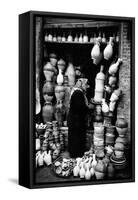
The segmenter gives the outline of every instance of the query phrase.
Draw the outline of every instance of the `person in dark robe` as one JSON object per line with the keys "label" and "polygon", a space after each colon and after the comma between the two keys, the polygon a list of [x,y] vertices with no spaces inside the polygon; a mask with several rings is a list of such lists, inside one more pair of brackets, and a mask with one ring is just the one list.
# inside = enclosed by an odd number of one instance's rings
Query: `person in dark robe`
{"label": "person in dark robe", "polygon": [[88,102],[86,96],[86,91],[89,87],[88,83],[88,79],[84,78],[80,78],[77,82],[75,86],[72,90],[71,93],[70,102],[70,106],[67,123],[68,123],[68,146],[68,150],[70,154],[71,157],[75,157],[74,158],[83,156],[84,152],[85,152],[86,136],[86,125],[87,113],[91,105],[88,105]]}

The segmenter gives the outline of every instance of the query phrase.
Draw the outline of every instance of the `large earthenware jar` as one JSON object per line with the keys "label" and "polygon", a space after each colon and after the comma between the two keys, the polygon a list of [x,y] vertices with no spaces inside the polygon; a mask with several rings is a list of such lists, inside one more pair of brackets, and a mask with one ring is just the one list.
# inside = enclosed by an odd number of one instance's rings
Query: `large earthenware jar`
{"label": "large earthenware jar", "polygon": [[42,111],[42,115],[44,123],[51,122],[52,122],[53,118],[54,110],[51,102],[46,102],[43,107]]}

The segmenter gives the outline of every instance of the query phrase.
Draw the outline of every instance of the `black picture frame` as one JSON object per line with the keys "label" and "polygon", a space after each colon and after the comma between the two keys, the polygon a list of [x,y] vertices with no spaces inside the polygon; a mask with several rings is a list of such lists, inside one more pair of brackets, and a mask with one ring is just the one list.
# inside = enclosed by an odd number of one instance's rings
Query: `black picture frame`
{"label": "black picture frame", "polygon": [[[135,182],[135,18],[129,17],[118,17],[112,16],[92,15],[81,14],[65,13],[43,12],[35,11],[30,11],[19,15],[19,184],[28,188],[38,188],[57,187],[85,185],[104,184],[112,183],[116,183]],[[34,170],[35,162],[34,155],[35,143],[34,139],[35,125],[34,115],[35,111],[35,105],[34,101],[35,97],[35,16],[46,17],[51,17],[56,19],[58,17],[66,17],[68,18],[73,17],[77,19],[90,19],[111,21],[125,21],[130,23],[130,31],[132,35],[131,51],[131,134],[132,138],[131,142],[132,150],[132,175],[130,179],[116,180],[103,180],[87,182],[80,181],[76,182],[44,183],[36,184],[35,181],[35,168]]]}

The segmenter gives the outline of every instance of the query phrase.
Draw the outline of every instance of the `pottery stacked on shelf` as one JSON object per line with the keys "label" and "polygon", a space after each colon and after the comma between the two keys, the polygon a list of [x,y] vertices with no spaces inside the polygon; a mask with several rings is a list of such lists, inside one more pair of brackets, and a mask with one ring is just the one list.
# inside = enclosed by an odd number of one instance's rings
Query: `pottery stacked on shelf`
{"label": "pottery stacked on shelf", "polygon": [[106,126],[105,129],[105,144],[106,146],[111,145],[109,146],[114,146],[115,138],[115,126],[111,125],[110,126]]}
{"label": "pottery stacked on shelf", "polygon": [[44,66],[43,71],[45,78],[45,80],[42,93],[43,95],[44,101],[45,101],[44,105],[42,109],[42,115],[44,123],[49,122],[51,122],[53,119],[54,110],[52,102],[53,101],[54,93],[54,78],[56,71],[54,70],[56,70],[55,66],[57,62],[57,58],[55,54],[53,53],[52,52],[49,56],[50,62],[47,62]]}
{"label": "pottery stacked on shelf", "polygon": [[93,137],[94,151],[97,157],[99,158],[103,158],[104,156],[104,126],[102,125],[94,125],[94,133]]}
{"label": "pottery stacked on shelf", "polygon": [[124,117],[118,117],[116,123],[116,129],[118,133],[118,137],[116,139],[114,147],[114,153],[111,158],[112,163],[114,164],[116,169],[124,169],[126,166],[126,161],[125,150],[127,146],[127,138],[128,124]]}

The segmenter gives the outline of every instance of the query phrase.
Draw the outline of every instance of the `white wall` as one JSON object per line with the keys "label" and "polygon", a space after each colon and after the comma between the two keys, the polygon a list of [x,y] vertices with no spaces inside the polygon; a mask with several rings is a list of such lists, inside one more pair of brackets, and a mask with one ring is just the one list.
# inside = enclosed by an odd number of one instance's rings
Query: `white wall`
{"label": "white wall", "polygon": [[[93,0],[78,1],[68,0],[70,1],[56,0],[49,1],[43,0],[36,1],[32,0],[13,0],[11,1],[5,0],[1,1],[0,12],[0,96],[1,94],[0,103],[1,106],[0,111],[0,122],[1,126],[0,131],[0,193],[0,199],[28,199],[38,200],[47,198],[52,199],[67,199],[75,198],[80,200],[85,198],[92,199],[120,199],[131,199],[133,195],[137,194],[136,190],[138,185],[137,183],[106,185],[89,186],[64,188],[59,188],[35,190],[28,190],[16,184],[18,175],[18,105],[18,14],[22,13],[29,10],[50,11],[78,13],[124,16],[132,16],[138,17],[136,1],[114,0],[116,1],[107,0],[101,1],[103,0],[91,1]],[[137,64],[136,66],[136,75],[137,73]],[[137,147],[137,140],[136,145]]]}

